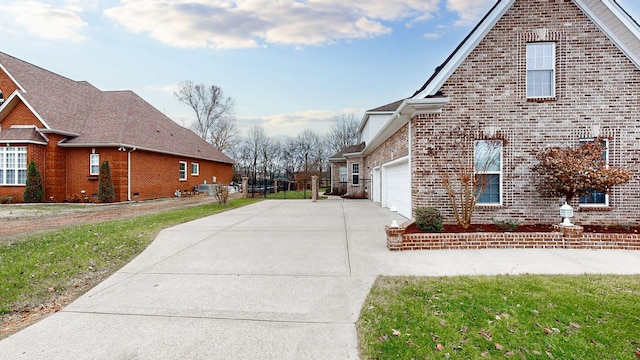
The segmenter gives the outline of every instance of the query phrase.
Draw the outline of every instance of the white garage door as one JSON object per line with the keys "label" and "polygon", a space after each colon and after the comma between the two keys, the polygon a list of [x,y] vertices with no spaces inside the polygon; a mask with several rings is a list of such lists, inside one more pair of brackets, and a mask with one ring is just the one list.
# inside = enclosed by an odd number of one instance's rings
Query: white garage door
{"label": "white garage door", "polygon": [[408,159],[403,159],[405,160],[398,161],[383,167],[382,202],[382,206],[387,207],[395,207],[398,209],[398,213],[408,218],[411,218],[411,195],[410,176],[409,163]]}

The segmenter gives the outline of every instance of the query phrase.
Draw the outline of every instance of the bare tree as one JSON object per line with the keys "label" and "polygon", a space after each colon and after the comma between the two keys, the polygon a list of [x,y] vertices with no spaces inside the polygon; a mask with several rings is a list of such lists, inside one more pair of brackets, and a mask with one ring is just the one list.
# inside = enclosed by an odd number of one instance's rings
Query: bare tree
{"label": "bare tree", "polygon": [[235,123],[233,112],[234,101],[229,97],[225,97],[221,88],[215,85],[207,86],[203,84],[196,84],[191,81],[184,81],[180,83],[180,89],[173,93],[179,101],[189,106],[194,110],[196,117],[196,121],[191,125],[191,129],[201,137],[215,146],[220,150],[225,152],[229,151],[232,145],[232,140],[238,133]]}
{"label": "bare tree", "polygon": [[501,149],[506,139],[499,136],[487,139],[475,126],[468,124],[462,124],[440,134],[435,134],[427,149],[427,154],[436,164],[435,170],[442,183],[458,224],[466,229],[470,226],[473,213],[480,197],[490,181],[488,173],[495,168],[499,168],[501,160]]}
{"label": "bare tree", "polygon": [[269,146],[270,140],[266,135],[263,127],[259,125],[255,125],[249,129],[247,137],[245,140],[245,149],[244,151],[246,155],[250,173],[253,178],[256,179],[258,169],[261,164],[261,162],[265,148]]}
{"label": "bare tree", "polygon": [[321,163],[322,145],[319,136],[311,130],[307,129],[300,133],[296,138],[297,146],[297,155],[301,164],[301,171],[307,173],[311,171],[318,171]]}
{"label": "bare tree", "polygon": [[337,153],[348,146],[355,145],[357,141],[357,136],[359,125],[359,121],[354,113],[341,113],[343,114],[337,115],[333,118],[333,122],[330,133],[327,134],[325,138],[325,144],[331,154],[330,155]]}

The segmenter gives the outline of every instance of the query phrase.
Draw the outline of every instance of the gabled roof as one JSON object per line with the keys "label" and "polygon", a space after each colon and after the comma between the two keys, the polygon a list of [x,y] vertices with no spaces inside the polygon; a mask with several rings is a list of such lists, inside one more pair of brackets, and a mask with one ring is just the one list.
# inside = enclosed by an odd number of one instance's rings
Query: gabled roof
{"label": "gabled roof", "polygon": [[[582,10],[619,49],[640,69],[640,25],[614,0],[572,0],[575,5]],[[432,75],[423,86],[410,97],[414,99],[435,96],[444,83],[482,40],[501,18],[511,7],[516,0],[498,0],[485,16],[472,30],[441,65],[437,67]]]}
{"label": "gabled roof", "polygon": [[405,99],[403,99],[375,108],[367,111],[367,113],[380,112],[392,112],[396,111],[401,104],[404,100]]}
{"label": "gabled roof", "polygon": [[358,153],[362,151],[365,147],[365,143],[359,143],[361,144],[353,145],[349,146],[343,149],[339,152],[330,157],[329,161],[334,160],[332,161],[340,160],[344,160],[346,159],[345,155],[354,153]]}
{"label": "gabled roof", "polygon": [[[0,66],[19,87],[3,105],[12,106],[6,102],[23,101],[43,124],[44,128],[37,130],[43,133],[58,133],[70,137],[59,146],[88,147],[108,146],[127,147],[216,161],[226,163],[234,163],[231,159],[191,131],[179,125],[131,91],[102,91],[85,81],[74,81],[11,56],[0,52]],[[7,111],[1,111],[0,116],[6,115]],[[5,129],[0,134],[9,131]]]}

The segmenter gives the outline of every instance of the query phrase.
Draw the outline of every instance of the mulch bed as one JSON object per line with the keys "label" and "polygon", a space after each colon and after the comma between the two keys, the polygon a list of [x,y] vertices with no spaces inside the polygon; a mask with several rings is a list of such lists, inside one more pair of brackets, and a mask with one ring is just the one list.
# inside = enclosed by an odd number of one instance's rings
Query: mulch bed
{"label": "mulch bed", "polygon": [[[469,228],[465,229],[458,225],[444,225],[444,233],[463,233],[486,232],[507,232],[504,230],[499,228],[493,224],[472,224]],[[627,227],[615,226],[610,227],[590,225],[582,225],[585,233],[613,233],[636,234],[640,233],[640,226]],[[552,232],[552,225],[546,225],[536,224],[534,225],[520,225],[515,232]],[[419,230],[414,222],[405,229],[405,234],[420,233],[425,233],[425,231]]]}

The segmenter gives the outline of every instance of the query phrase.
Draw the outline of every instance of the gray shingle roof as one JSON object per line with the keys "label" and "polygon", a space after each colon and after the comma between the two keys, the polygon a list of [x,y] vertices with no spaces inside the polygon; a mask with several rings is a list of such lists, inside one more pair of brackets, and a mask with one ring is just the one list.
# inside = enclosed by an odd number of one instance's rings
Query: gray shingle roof
{"label": "gray shingle roof", "polygon": [[5,141],[18,141],[27,142],[46,143],[46,139],[34,128],[11,128],[0,131],[0,142]]}
{"label": "gray shingle roof", "polygon": [[[231,159],[191,131],[177,124],[132,91],[102,91],[85,81],[74,81],[11,56],[0,52],[0,63],[24,91],[18,90],[44,122],[50,132],[80,134],[70,138],[61,146],[131,146],[151,151],[174,154],[226,163],[234,163]],[[6,99],[11,94],[5,94]]]}

